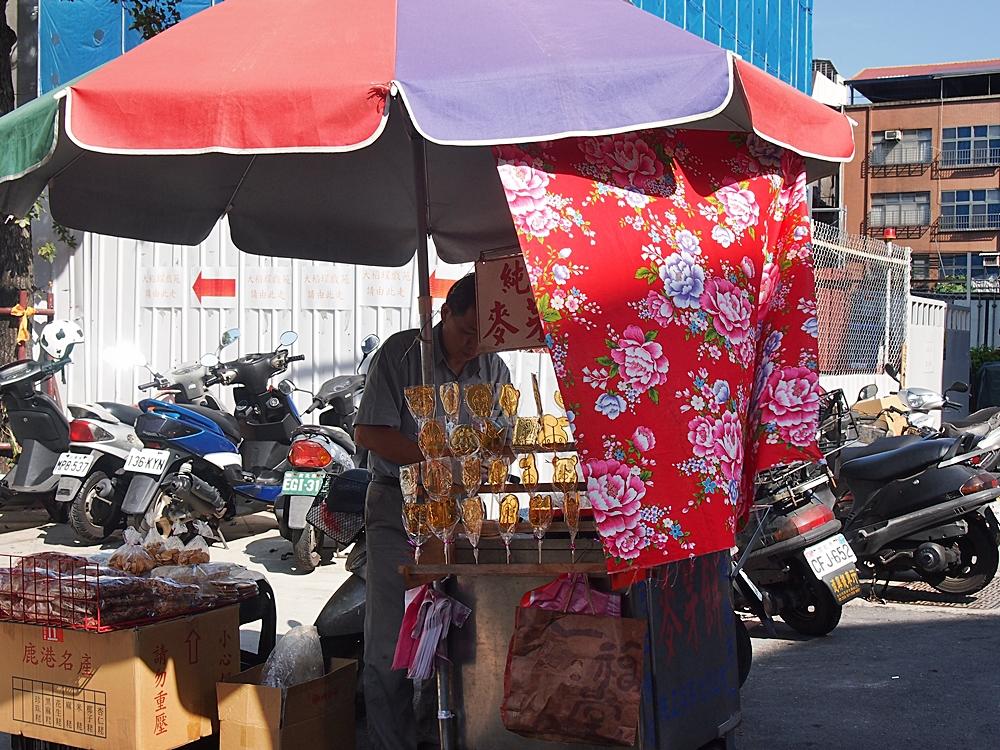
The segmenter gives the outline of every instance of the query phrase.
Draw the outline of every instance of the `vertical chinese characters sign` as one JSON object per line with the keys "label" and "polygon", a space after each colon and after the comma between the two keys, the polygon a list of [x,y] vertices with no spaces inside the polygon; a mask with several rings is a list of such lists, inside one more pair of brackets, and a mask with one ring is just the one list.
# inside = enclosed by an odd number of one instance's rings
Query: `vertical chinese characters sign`
{"label": "vertical chinese characters sign", "polygon": [[476,276],[478,317],[481,352],[491,352],[524,349],[536,349],[545,345],[538,305],[534,297],[522,254],[512,256],[476,261]]}
{"label": "vertical chinese characters sign", "polygon": [[[816,309],[803,159],[753,135],[661,129],[495,148],[499,171],[561,391],[574,418],[574,431],[590,503],[616,585],[634,581],[646,567],[731,548],[736,525],[752,498],[754,475],[767,467],[817,457],[815,438],[819,409]],[[496,319],[480,320],[483,333],[501,335]],[[480,312],[490,315],[492,299]]]}

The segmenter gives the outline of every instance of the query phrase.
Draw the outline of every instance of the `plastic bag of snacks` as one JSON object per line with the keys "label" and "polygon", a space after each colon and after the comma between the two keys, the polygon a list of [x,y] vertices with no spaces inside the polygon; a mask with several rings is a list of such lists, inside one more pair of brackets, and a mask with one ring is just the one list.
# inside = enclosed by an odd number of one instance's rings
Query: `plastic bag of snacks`
{"label": "plastic bag of snacks", "polygon": [[149,553],[142,544],[143,540],[138,531],[132,528],[127,528],[124,533],[125,543],[114,552],[109,560],[109,567],[134,575],[142,575],[152,570],[159,564],[154,556]]}
{"label": "plastic bag of snacks", "polygon": [[209,546],[202,537],[196,536],[179,552],[176,562],[179,565],[192,565],[209,563],[210,559],[209,554]]}
{"label": "plastic bag of snacks", "polygon": [[323,657],[319,634],[315,626],[298,626],[288,631],[278,642],[266,662],[262,671],[261,685],[285,689],[323,676]]}

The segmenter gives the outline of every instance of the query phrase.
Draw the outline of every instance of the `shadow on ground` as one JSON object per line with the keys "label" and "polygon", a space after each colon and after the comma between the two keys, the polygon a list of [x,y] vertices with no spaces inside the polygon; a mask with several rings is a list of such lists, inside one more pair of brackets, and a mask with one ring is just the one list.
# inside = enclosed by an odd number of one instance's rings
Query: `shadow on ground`
{"label": "shadow on ground", "polygon": [[742,750],[785,750],[861,748],[884,750],[911,750],[915,747],[942,748],[1000,747],[1000,677],[1000,615],[981,612],[936,611],[928,608],[859,604],[846,607],[841,625],[829,636],[799,643],[800,637],[779,621],[776,639],[768,639],[760,626],[753,629],[754,663],[743,693]]}

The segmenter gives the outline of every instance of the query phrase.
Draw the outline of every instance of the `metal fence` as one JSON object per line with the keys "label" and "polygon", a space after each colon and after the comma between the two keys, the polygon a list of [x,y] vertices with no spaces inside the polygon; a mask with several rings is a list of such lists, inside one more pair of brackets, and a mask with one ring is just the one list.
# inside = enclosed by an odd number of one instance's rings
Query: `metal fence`
{"label": "metal fence", "polygon": [[907,337],[910,270],[910,249],[870,238],[844,233],[826,224],[814,223],[813,228],[819,331],[820,371],[826,375],[882,374],[885,363],[902,365]]}

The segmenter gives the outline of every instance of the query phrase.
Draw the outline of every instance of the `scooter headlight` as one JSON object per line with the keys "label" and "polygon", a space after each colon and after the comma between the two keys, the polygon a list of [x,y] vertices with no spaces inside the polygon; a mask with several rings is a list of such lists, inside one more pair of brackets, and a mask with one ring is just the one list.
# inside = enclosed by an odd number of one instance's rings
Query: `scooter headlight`
{"label": "scooter headlight", "polygon": [[942,407],[945,403],[942,395],[931,390],[923,388],[914,387],[901,390],[898,395],[910,409],[917,410],[924,410]]}

